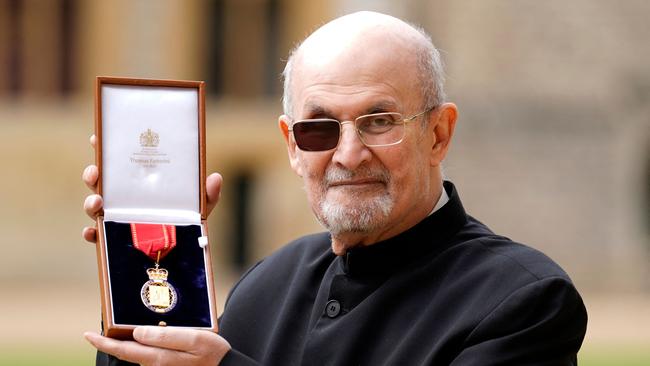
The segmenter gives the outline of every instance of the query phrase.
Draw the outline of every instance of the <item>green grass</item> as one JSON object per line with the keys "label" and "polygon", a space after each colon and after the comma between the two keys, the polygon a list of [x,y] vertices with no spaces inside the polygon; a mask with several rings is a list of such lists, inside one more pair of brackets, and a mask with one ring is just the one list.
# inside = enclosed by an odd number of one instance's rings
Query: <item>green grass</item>
{"label": "green grass", "polygon": [[595,347],[593,346],[585,348],[580,352],[578,358],[580,366],[650,366],[650,341],[649,339],[648,345],[644,347],[640,345],[636,346],[623,346],[619,347],[609,346]]}
{"label": "green grass", "polygon": [[7,348],[3,345],[0,349],[0,366],[87,366],[95,364],[95,353],[91,347],[84,349],[77,349],[55,348],[51,346],[43,347],[26,348],[22,347],[16,348]]}

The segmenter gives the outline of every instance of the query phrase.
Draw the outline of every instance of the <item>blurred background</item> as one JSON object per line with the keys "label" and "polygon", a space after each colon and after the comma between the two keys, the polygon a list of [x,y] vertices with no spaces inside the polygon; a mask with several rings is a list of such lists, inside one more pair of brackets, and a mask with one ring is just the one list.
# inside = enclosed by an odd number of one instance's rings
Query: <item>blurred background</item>
{"label": "blurred background", "polygon": [[81,240],[81,227],[92,224],[81,207],[88,192],[80,178],[83,168],[95,160],[87,138],[94,132],[94,82],[97,75],[200,80],[207,81],[208,171],[220,171],[225,178],[222,199],[209,222],[220,311],[231,284],[250,265],[299,235],[321,230],[309,211],[299,179],[291,172],[276,121],[280,112],[281,73],[288,50],[321,24],[341,14],[363,9],[382,11],[424,26],[442,52],[448,76],[448,95],[461,109],[456,135],[446,166],[446,176],[456,183],[467,210],[500,233],[544,251],[563,266],[583,295],[590,315],[589,330],[579,358],[584,365],[650,365],[650,116],[650,1],[534,0],[188,0],[89,1],[73,0],[0,0],[0,365],[92,365],[95,351],[82,339],[82,331],[99,329],[99,293],[94,246]]}

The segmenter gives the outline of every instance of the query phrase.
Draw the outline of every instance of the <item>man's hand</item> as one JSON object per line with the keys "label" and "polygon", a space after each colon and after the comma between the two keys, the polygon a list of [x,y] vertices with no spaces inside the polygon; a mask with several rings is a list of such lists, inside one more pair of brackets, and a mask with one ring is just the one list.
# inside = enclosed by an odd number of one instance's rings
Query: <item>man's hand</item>
{"label": "man's hand", "polygon": [[[103,201],[101,196],[97,194],[97,183],[99,175],[97,166],[93,165],[89,165],[83,170],[82,178],[84,182],[94,193],[86,197],[84,204],[84,209],[88,216],[94,220],[101,211],[103,207]],[[214,208],[219,200],[222,182],[222,178],[220,174],[216,173],[211,173],[206,179],[207,209],[208,216]],[[97,240],[96,236],[97,232],[95,227],[85,227],[82,232],[83,239],[94,244]],[[95,148],[96,144],[96,138],[93,134],[90,138],[91,145]]]}
{"label": "man's hand", "polygon": [[92,332],[87,332],[83,335],[94,347],[103,352],[113,355],[122,360],[142,365],[217,365],[231,348],[230,344],[222,337],[209,331],[184,328],[145,326],[135,328],[133,335],[135,341],[122,341],[104,337]]}

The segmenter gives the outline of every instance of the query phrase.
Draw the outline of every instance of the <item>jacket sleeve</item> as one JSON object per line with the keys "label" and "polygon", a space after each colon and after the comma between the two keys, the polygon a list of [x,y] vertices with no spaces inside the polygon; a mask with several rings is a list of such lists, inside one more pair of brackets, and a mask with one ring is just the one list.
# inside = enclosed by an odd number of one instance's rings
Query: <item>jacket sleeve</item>
{"label": "jacket sleeve", "polygon": [[[219,364],[219,366],[252,366],[259,365],[259,363],[250,357],[239,351],[233,348],[226,354]],[[249,268],[234,285],[229,292],[224,307],[224,312],[228,306],[233,294],[239,286],[242,281],[258,266],[264,261],[261,260]],[[218,320],[221,329],[221,322],[223,314]],[[224,338],[228,338],[227,337],[220,333]]]}
{"label": "jacket sleeve", "polygon": [[538,280],[520,288],[509,295],[479,323],[466,339],[462,351],[450,365],[456,366],[467,365],[563,365],[577,365],[577,354],[586,332],[587,314],[582,300],[572,283],[564,277],[551,277]]}
{"label": "jacket sleeve", "polygon": [[258,362],[245,355],[237,350],[231,349],[224,357],[219,364],[219,366],[259,366]]}

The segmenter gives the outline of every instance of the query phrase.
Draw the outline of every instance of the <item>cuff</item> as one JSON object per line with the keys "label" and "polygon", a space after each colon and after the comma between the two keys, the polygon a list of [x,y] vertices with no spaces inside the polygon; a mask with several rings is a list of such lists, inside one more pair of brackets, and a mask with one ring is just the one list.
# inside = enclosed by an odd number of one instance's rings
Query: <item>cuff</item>
{"label": "cuff", "polygon": [[219,364],[219,366],[259,366],[258,362],[240,352],[232,348],[223,358]]}

